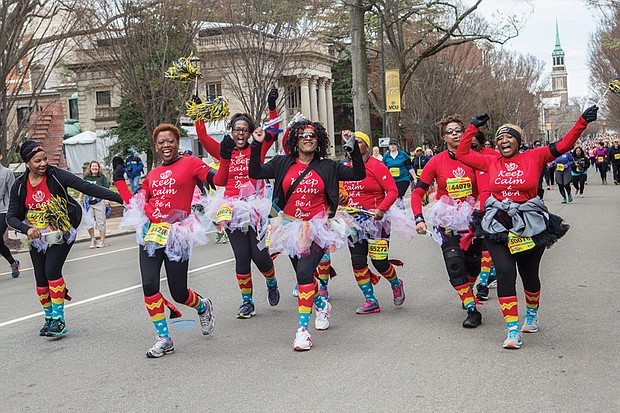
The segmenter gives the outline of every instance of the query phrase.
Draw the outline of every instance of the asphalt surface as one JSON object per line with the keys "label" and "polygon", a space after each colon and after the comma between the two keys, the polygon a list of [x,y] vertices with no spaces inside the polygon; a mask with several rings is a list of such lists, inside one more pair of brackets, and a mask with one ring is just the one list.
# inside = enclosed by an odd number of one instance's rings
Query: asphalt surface
{"label": "asphalt surface", "polygon": [[[504,324],[493,289],[490,300],[480,307],[484,325],[470,330],[461,327],[465,314],[445,272],[439,247],[430,237],[418,236],[410,243],[397,239],[391,243],[391,257],[402,259],[406,266],[398,271],[405,283],[407,300],[401,308],[393,307],[390,286],[384,279],[375,288],[382,312],[366,316],[355,315],[355,308],[362,304],[362,296],[354,280],[347,251],[333,253],[333,264],[339,274],[330,284],[332,311],[330,330],[318,332],[310,325],[314,348],[301,354],[291,349],[297,323],[293,270],[286,256],[275,260],[282,299],[277,308],[268,306],[263,278],[254,268],[254,293],[258,316],[248,320],[235,319],[240,300],[230,245],[210,245],[196,249],[190,261],[189,287],[214,300],[216,327],[211,336],[202,336],[193,310],[181,306],[186,322],[171,327],[176,351],[160,359],[147,359],[144,352],[154,343],[155,332],[143,304],[135,240],[132,234],[109,239],[109,248],[90,250],[87,242],[74,245],[64,271],[73,302],[65,307],[69,333],[59,340],[37,336],[42,322],[28,253],[17,254],[23,262],[21,278],[11,279],[6,263],[0,276],[0,378],[0,412],[59,410],[74,412],[233,411],[237,412],[338,411],[404,411],[437,412],[471,411],[620,412],[620,357],[615,347],[620,341],[619,223],[620,187],[600,185],[600,179],[591,174],[584,198],[562,206],[558,191],[547,191],[545,198],[550,209],[571,224],[571,231],[544,255],[542,265],[541,332],[525,336],[521,350],[503,350]],[[520,313],[524,313],[524,299],[520,291]],[[169,293],[165,281],[161,291]]]}

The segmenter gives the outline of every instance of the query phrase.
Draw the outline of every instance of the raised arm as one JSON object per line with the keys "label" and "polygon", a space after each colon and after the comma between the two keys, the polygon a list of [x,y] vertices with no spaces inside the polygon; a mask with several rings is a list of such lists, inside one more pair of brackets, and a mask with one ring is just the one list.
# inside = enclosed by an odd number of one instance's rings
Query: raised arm
{"label": "raised arm", "polygon": [[249,169],[248,174],[250,178],[257,179],[271,179],[275,178],[275,166],[274,159],[263,165],[262,147],[266,144],[263,142],[265,135],[263,129],[259,127],[253,132],[253,141],[251,145],[251,151],[250,160],[248,168]]}
{"label": "raised arm", "polygon": [[366,176],[366,170],[365,165],[360,152],[359,147],[356,141],[354,135],[350,138],[352,141],[353,151],[350,153],[352,162],[352,167],[350,167],[338,162],[337,167],[338,181],[358,181],[363,180]]}
{"label": "raised arm", "polygon": [[200,120],[195,122],[195,126],[196,132],[200,142],[208,153],[214,158],[220,160],[220,155],[219,157],[220,149],[220,144],[214,139],[208,135],[204,121]]}
{"label": "raised arm", "polygon": [[479,115],[472,119],[460,141],[455,155],[458,160],[475,169],[484,171],[488,171],[488,167],[484,155],[474,151],[471,151],[471,143],[474,136],[484,124],[488,121],[489,117],[486,113],[482,115]]}
{"label": "raised arm", "polygon": [[235,144],[234,140],[230,136],[225,135],[220,145],[219,155],[220,159],[220,166],[216,174],[209,174],[209,167],[202,162],[200,162],[199,168],[196,172],[196,174],[200,180],[204,181],[212,185],[219,186],[225,186],[228,180],[230,161]]}
{"label": "raised arm", "polygon": [[571,150],[575,143],[579,138],[589,123],[597,119],[598,106],[594,105],[585,110],[571,129],[561,140],[548,146],[549,150],[548,155],[544,162],[549,162],[555,158]]}

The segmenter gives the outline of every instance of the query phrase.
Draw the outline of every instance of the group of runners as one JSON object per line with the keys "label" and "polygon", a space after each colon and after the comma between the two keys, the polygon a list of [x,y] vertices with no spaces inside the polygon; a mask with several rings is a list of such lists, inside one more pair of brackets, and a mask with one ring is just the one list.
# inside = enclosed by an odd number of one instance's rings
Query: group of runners
{"label": "group of runners", "polygon": [[[313,344],[308,324],[313,310],[315,330],[329,329],[331,309],[327,284],[333,272],[329,253],[348,247],[354,276],[364,298],[357,314],[373,314],[382,310],[372,287],[382,277],[389,281],[395,306],[405,303],[404,281],[396,274],[402,263],[389,257],[390,236],[396,233],[407,238],[429,232],[441,248],[449,280],[467,313],[462,327],[475,328],[483,322],[477,303],[488,298],[489,276],[495,266],[498,296],[507,331],[504,348],[521,348],[523,333],[537,333],[540,292],[539,264],[544,251],[566,233],[568,226],[557,216],[549,212],[539,196],[539,182],[546,164],[570,152],[589,122],[596,120],[598,107],[589,107],[562,141],[521,152],[522,132],[518,125],[504,124],[487,140],[480,130],[490,118],[485,114],[474,117],[468,125],[458,115],[448,116],[436,124],[448,149],[433,156],[416,173],[410,211],[395,207],[400,188],[393,177],[402,172],[373,157],[370,137],[364,132],[343,131],[348,162],[341,162],[328,158],[330,139],[323,125],[297,116],[282,132],[276,108],[277,88],[268,94],[269,121],[262,128],[247,114],[236,114],[229,120],[230,135],[218,142],[209,136],[202,120],[195,123],[199,140],[209,154],[221,162],[217,171],[196,157],[179,153],[180,132],[173,124],[158,125],[151,137],[162,163],[147,174],[140,190],[133,194],[123,177],[124,165],[117,164],[112,177],[118,193],[93,185],[50,165],[43,147],[27,140],[19,151],[28,169],[12,186],[7,216],[8,225],[25,235],[29,243],[39,299],[46,315],[39,335],[58,338],[68,331],[64,316],[64,300],[70,298],[61,271],[83,217],[80,205],[67,193],[68,188],[126,205],[122,225],[135,228],[140,250],[138,255],[145,305],[156,331],[157,341],[145,354],[157,359],[175,350],[164,309],[168,307],[173,318],[182,314],[160,291],[160,268],[164,265],[172,300],[195,310],[204,336],[214,331],[213,301],[188,288],[188,264],[193,248],[208,243],[207,230],[213,225],[227,234],[235,259],[235,273],[241,297],[237,318],[250,318],[256,314],[251,263],[255,263],[266,283],[269,305],[279,305],[280,295],[273,261],[278,254],[288,256],[295,272],[298,322],[292,347],[298,351],[309,350]],[[516,289],[517,266],[525,289],[526,312],[520,325]],[[194,192],[199,180],[224,189],[195,199]],[[265,162],[266,153],[281,135],[284,152]],[[424,197],[435,184],[430,203],[422,208]],[[480,276],[477,298],[473,287]],[[377,274],[369,269],[368,256]]]}

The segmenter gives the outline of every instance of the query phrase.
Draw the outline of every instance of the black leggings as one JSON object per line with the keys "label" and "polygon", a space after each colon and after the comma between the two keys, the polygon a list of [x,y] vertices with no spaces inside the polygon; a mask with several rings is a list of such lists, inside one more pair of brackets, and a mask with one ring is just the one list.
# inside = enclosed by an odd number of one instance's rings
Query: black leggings
{"label": "black leggings", "polygon": [[[362,240],[349,247],[351,258],[352,266],[354,270],[360,270],[366,267],[368,263],[367,261],[368,249],[368,240]],[[390,267],[390,261],[386,259],[387,260],[377,260],[371,259],[372,264],[378,272],[383,273],[387,272]]]}
{"label": "black leggings", "polygon": [[570,184],[563,185],[558,183],[558,185],[559,191],[562,197],[563,198],[565,199],[568,198],[566,197],[571,195],[571,189]]}
{"label": "black leggings", "polygon": [[269,253],[268,248],[260,249],[258,247],[257,235],[254,229],[250,228],[245,233],[240,230],[231,231],[226,230],[236,261],[236,274],[249,274],[251,271],[251,261],[253,261],[260,271],[264,273],[269,272],[273,267],[273,261]]}
{"label": "black leggings", "polygon": [[602,182],[606,182],[607,178],[608,164],[603,162],[604,163],[597,164],[600,174]]}
{"label": "black leggings", "polygon": [[396,183],[398,190],[398,198],[400,198],[402,199],[407,191],[410,185],[410,181],[399,181],[401,182],[396,182]]}
{"label": "black leggings", "polygon": [[313,242],[310,248],[309,254],[300,258],[294,257],[290,257],[291,262],[296,273],[297,284],[301,285],[312,284],[314,281],[314,273],[316,268],[319,264],[325,252],[320,246]]}
{"label": "black leggings", "polygon": [[0,216],[0,254],[10,263],[8,264],[13,264],[15,260],[14,259],[9,249],[4,242],[4,236],[7,229],[6,217],[6,213],[1,213]]}
{"label": "black leggings", "polygon": [[38,252],[35,248],[31,248],[30,255],[33,267],[37,287],[48,287],[48,281],[56,280],[62,277],[62,269],[69,252],[73,245],[73,244],[62,243],[49,246],[45,252]]}
{"label": "black leggings", "polygon": [[555,166],[551,167],[546,167],[544,171],[545,175],[545,179],[547,186],[554,185]]}
{"label": "black leggings", "polygon": [[587,176],[586,174],[581,174],[572,177],[572,182],[575,189],[579,194],[583,194],[584,189]]}
{"label": "black leggings", "polygon": [[539,274],[540,262],[544,251],[544,247],[535,247],[529,250],[515,254],[511,254],[507,245],[487,240],[486,244],[496,269],[497,279],[497,291],[498,297],[505,297],[516,296],[516,287],[517,267],[525,290],[532,293],[540,292],[540,281]]}
{"label": "black leggings", "polygon": [[611,163],[613,174],[614,183],[615,182],[620,182],[620,162],[615,161],[611,162]]}
{"label": "black leggings", "polygon": [[140,246],[139,255],[139,260],[143,290],[144,296],[152,296],[160,291],[160,275],[162,262],[165,268],[169,289],[174,300],[179,303],[183,303],[187,302],[189,295],[187,286],[188,270],[189,261],[172,261],[166,256],[164,248],[156,249],[153,257],[149,257],[147,252]]}
{"label": "black leggings", "polygon": [[443,233],[444,241],[441,247],[443,252],[444,260],[449,277],[452,286],[458,286],[469,282],[468,275],[475,277],[479,275],[481,267],[481,259],[482,239],[475,239],[467,251],[463,251],[459,244],[461,236],[451,232],[448,234]]}

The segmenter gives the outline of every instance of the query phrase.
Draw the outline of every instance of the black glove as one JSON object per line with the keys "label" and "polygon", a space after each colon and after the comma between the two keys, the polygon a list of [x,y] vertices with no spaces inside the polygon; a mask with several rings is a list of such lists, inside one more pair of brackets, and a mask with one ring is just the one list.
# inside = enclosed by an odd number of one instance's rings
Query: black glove
{"label": "black glove", "polygon": [[118,164],[114,170],[112,175],[113,181],[114,182],[124,180],[124,175],[125,171],[124,166],[123,164]]}
{"label": "black glove", "polygon": [[270,110],[275,110],[276,108],[276,102],[279,96],[278,88],[274,87],[269,91],[267,99],[269,111]]}
{"label": "black glove", "polygon": [[476,127],[479,128],[485,125],[489,119],[490,118],[488,114],[486,113],[482,113],[484,114],[479,114],[471,120],[471,124]]}
{"label": "black glove", "polygon": [[194,102],[194,104],[198,105],[202,104],[202,101],[198,95],[193,95],[190,100]]}
{"label": "black glove", "polygon": [[583,119],[588,123],[596,120],[597,118],[598,106],[594,105],[592,105],[585,110],[582,115]]}
{"label": "black glove", "polygon": [[230,160],[232,156],[232,152],[236,145],[235,141],[229,136],[231,135],[225,135],[220,143],[220,158],[223,159]]}

